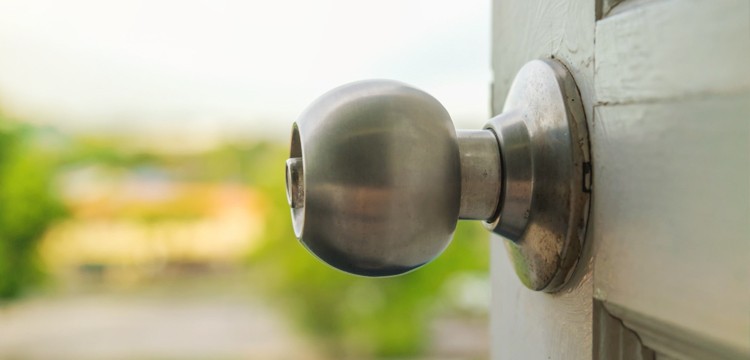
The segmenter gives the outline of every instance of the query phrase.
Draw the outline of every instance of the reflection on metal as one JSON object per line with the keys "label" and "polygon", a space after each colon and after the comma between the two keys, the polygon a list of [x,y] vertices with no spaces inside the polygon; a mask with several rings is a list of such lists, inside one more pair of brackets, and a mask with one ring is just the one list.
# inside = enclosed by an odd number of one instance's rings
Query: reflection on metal
{"label": "reflection on metal", "polygon": [[560,288],[568,278],[577,261],[583,244],[588,214],[589,190],[584,182],[589,170],[588,139],[583,108],[574,80],[566,68],[556,61],[537,60],[528,63],[519,71],[511,86],[501,115],[490,120],[485,127],[496,134],[500,145],[504,172],[503,187],[503,200],[496,219],[485,224],[489,229],[507,239],[506,247],[519,277],[526,286],[535,290],[554,291]]}
{"label": "reflection on metal", "polygon": [[458,143],[461,166],[461,201],[459,215],[459,219],[476,220],[489,220],[496,216],[500,197],[502,176],[499,145],[496,137],[492,132],[484,130],[458,130]]}
{"label": "reflection on metal", "polygon": [[293,127],[290,157],[286,164],[287,192],[296,236],[317,257],[343,271],[366,276],[391,276],[414,270],[439,255],[450,241],[458,219],[484,220],[487,228],[508,238],[507,247],[522,283],[534,290],[554,291],[561,287],[578,259],[586,224],[589,190],[583,185],[588,163],[588,142],[583,110],[576,86],[567,70],[559,62],[538,60],[524,65],[512,86],[503,114],[489,121],[484,130],[455,131],[448,113],[439,102],[426,93],[399,82],[382,80],[358,82],[342,86],[322,96],[303,113]]}
{"label": "reflection on metal", "polygon": [[304,206],[293,210],[295,232],[305,246],[318,257],[333,266],[351,273],[368,276],[384,276],[400,274],[421,266],[439,254],[449,244],[458,219],[461,187],[459,154],[455,131],[448,113],[438,101],[424,92],[394,81],[364,81],[338,87],[317,99],[297,120],[293,135],[292,158],[301,157],[304,171]]}
{"label": "reflection on metal", "polygon": [[286,163],[286,190],[288,204],[293,209],[298,209],[304,207],[304,179],[302,163],[302,157],[295,157],[287,160]]}

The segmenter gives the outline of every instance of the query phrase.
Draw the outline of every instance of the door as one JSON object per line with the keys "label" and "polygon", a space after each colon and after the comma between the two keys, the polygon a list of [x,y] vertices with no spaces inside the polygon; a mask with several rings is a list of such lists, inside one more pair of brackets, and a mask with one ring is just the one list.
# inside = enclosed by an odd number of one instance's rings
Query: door
{"label": "door", "polygon": [[499,237],[492,238],[492,357],[498,359],[671,359],[750,358],[750,117],[750,3],[746,0],[495,0],[493,12],[493,113],[498,114],[515,74],[524,63],[535,58],[556,58],[565,64],[576,79],[585,107],[591,142],[593,191],[586,245],[579,265],[567,287],[555,294],[530,291],[518,281]]}

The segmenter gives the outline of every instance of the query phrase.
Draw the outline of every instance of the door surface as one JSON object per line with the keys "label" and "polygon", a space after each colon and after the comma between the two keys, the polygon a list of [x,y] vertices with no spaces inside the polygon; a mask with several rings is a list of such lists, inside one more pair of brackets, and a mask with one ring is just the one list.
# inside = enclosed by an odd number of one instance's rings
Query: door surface
{"label": "door surface", "polygon": [[493,12],[493,112],[498,114],[514,76],[523,63],[536,58],[556,58],[565,64],[576,79],[585,108],[590,135],[593,172],[593,194],[585,250],[571,281],[561,292],[550,294],[529,291],[519,282],[509,262],[501,238],[492,236],[492,358],[506,359],[750,358],[750,119],[750,2],[743,0],[495,0]]}

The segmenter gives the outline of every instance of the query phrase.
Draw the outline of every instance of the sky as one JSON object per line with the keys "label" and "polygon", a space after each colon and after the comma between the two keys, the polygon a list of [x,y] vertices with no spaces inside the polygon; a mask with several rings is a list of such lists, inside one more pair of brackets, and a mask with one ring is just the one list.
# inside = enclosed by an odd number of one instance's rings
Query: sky
{"label": "sky", "polygon": [[451,114],[458,128],[480,128],[489,117],[490,59],[490,0],[307,0],[242,1],[238,0],[0,0],[0,110],[17,118],[74,132],[152,134],[183,133],[201,137],[226,137],[288,139],[293,120],[318,96],[342,83],[371,78],[386,78],[407,82],[435,96]]}

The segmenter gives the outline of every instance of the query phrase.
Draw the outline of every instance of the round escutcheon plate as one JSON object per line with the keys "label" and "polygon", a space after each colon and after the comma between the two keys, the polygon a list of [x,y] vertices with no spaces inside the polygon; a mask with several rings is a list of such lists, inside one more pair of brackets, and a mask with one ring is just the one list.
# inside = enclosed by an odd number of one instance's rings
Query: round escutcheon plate
{"label": "round escutcheon plate", "polygon": [[505,245],[516,272],[522,282],[531,289],[549,292],[560,290],[571,275],[580,256],[587,226],[590,192],[590,160],[588,134],[583,106],[575,81],[564,65],[555,60],[535,60],[526,64],[519,72],[513,82],[505,103],[502,114],[490,120],[484,128],[494,131],[500,143],[503,177],[503,190],[496,218],[485,223],[486,227],[505,238]]}

